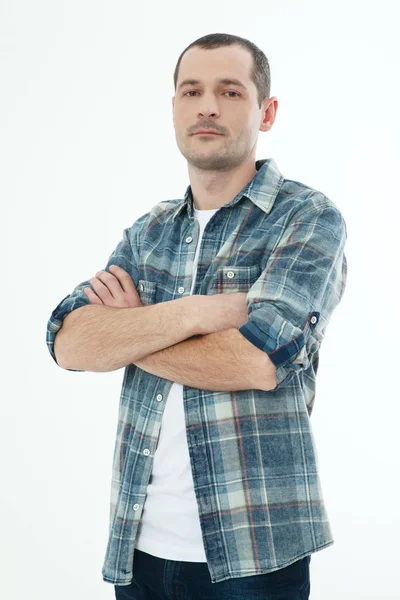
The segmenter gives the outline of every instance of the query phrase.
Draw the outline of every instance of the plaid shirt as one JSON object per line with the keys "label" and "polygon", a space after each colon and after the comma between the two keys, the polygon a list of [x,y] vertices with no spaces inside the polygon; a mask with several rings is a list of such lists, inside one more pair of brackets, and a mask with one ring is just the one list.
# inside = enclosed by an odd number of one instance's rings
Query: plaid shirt
{"label": "plaid shirt", "polygon": [[[256,161],[257,174],[234,198],[215,213],[206,226],[200,251],[194,294],[247,292],[248,321],[237,329],[255,346],[267,353],[276,368],[277,384],[273,390],[212,391],[182,386],[188,445],[205,551],[212,582],[274,571],[334,543],[321,489],[316,449],[310,421],[314,400],[320,347],[329,321],[344,292],[347,274],[347,263],[344,251],[347,234],[344,218],[334,203],[323,194],[299,182],[284,178],[272,158]],[[132,581],[135,540],[149,482],[165,404],[173,382],[146,372],[130,363],[124,369],[112,471],[109,535],[102,572],[103,581],[127,586]],[[122,232],[123,238],[109,257],[105,270],[116,263],[130,274],[144,305],[168,301],[189,293],[200,226],[193,214],[193,199],[190,184],[183,199],[161,201]],[[54,340],[65,316],[71,311],[89,302],[82,289],[90,284],[87,279],[80,284],[54,308],[47,325],[47,346],[54,360]]]}

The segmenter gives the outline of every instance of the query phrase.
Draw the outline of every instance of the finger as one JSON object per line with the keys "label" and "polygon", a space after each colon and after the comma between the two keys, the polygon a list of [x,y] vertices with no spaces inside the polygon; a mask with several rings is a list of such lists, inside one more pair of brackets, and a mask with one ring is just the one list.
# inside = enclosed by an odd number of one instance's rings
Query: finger
{"label": "finger", "polygon": [[114,296],[110,292],[109,288],[97,277],[94,277],[89,280],[91,285],[98,297],[102,300],[104,304],[108,305],[114,301]]}
{"label": "finger", "polygon": [[125,291],[119,280],[117,276],[113,274],[106,271],[99,271],[95,276],[106,285],[110,292],[112,297],[116,300],[120,298]]}
{"label": "finger", "polygon": [[86,295],[90,301],[91,304],[99,304],[103,305],[103,303],[100,298],[96,295],[90,287],[87,287],[83,290]]}
{"label": "finger", "polygon": [[109,268],[112,273],[117,277],[124,292],[128,294],[132,293],[133,291],[137,292],[135,285],[130,275],[123,269],[117,265],[112,264]]}

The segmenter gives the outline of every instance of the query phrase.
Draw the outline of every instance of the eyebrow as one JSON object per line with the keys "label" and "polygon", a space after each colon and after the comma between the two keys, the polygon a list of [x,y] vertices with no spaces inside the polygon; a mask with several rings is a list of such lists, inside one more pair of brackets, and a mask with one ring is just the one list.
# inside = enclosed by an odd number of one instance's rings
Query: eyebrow
{"label": "eyebrow", "polygon": [[[241,83],[238,79],[232,78],[222,78],[217,80],[218,85],[234,85],[246,91],[248,91],[245,85]],[[186,79],[182,81],[178,87],[178,90],[186,86],[189,86],[201,84],[201,80],[191,79]]]}

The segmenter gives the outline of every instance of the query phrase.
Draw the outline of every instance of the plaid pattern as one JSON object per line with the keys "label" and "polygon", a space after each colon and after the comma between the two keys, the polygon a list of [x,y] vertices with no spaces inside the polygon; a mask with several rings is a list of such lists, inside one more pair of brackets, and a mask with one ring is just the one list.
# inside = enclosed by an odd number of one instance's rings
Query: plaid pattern
{"label": "plaid pattern", "polygon": [[[284,178],[272,158],[256,161],[257,174],[232,201],[220,208],[208,222],[202,241],[194,294],[247,292],[248,321],[237,329],[253,344],[268,354],[276,367],[277,385],[273,390],[211,391],[183,386],[183,399],[186,416],[188,445],[208,567],[213,582],[273,571],[334,543],[321,489],[316,450],[310,420],[314,399],[320,347],[329,321],[344,292],[347,274],[347,263],[344,251],[347,234],[345,222],[336,205],[323,194],[298,182]],[[125,367],[121,393],[112,472],[109,535],[102,572],[104,581],[127,586],[132,580],[135,539],[149,481],[164,408],[172,382],[148,373],[131,364]],[[116,263],[130,274],[145,305],[172,300],[190,292],[199,225],[193,214],[193,198],[189,184],[184,198],[162,201],[124,230],[122,239],[110,256],[105,270]],[[82,289],[91,284],[86,280],[75,287],[52,312],[47,327],[47,346],[54,360],[54,340],[65,316],[71,311],[89,302]],[[145,447],[151,450],[149,457],[142,454]]]}

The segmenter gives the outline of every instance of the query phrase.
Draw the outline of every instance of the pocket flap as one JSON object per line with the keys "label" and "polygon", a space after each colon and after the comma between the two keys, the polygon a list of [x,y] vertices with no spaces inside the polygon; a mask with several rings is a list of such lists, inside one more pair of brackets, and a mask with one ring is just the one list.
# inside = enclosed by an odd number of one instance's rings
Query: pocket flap
{"label": "pocket flap", "polygon": [[224,266],[219,268],[214,277],[210,288],[215,288],[221,290],[222,292],[227,291],[248,291],[259,277],[261,273],[261,265],[251,265],[249,266]]}

